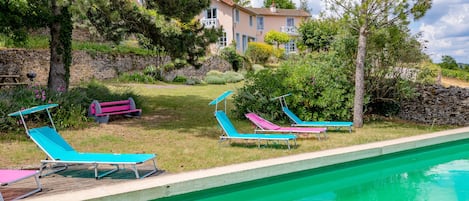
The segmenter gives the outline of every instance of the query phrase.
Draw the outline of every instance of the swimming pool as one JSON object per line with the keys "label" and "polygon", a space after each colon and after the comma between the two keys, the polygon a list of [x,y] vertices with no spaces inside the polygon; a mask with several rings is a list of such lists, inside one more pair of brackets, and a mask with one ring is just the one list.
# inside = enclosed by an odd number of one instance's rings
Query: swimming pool
{"label": "swimming pool", "polygon": [[344,201],[367,200],[391,201],[400,200],[436,200],[440,201],[463,200],[469,200],[469,139],[460,141],[440,144],[414,150],[401,152],[345,163],[258,180],[200,191],[156,200],[166,201],[179,200],[197,200],[208,201],[221,200],[225,201],[236,200],[321,200],[339,200]]}

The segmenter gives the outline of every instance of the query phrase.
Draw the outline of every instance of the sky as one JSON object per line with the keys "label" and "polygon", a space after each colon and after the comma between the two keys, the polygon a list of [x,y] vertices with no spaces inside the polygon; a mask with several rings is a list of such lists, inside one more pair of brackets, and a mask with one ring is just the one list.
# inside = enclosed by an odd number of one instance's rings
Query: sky
{"label": "sky", "polygon": [[[413,34],[422,33],[421,41],[428,41],[423,44],[427,47],[425,53],[430,56],[433,62],[437,63],[441,62],[442,55],[447,55],[452,57],[459,63],[464,63],[469,64],[469,0],[433,0],[432,8],[428,11],[424,17],[411,23],[410,28]],[[317,16],[323,7],[324,7],[321,0],[307,0],[312,13],[313,17]],[[252,6],[255,7],[262,7],[263,3],[263,0],[251,0]],[[292,0],[298,7],[299,3],[299,0]]]}

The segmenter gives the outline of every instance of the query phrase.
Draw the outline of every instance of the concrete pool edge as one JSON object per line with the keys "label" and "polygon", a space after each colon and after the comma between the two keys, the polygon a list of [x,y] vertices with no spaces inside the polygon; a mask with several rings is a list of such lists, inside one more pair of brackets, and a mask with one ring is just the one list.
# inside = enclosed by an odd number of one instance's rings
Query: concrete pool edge
{"label": "concrete pool edge", "polygon": [[140,180],[131,180],[127,182],[105,186],[99,186],[95,188],[38,197],[32,197],[27,200],[147,200],[170,196],[222,186],[280,175],[346,162],[398,152],[421,147],[455,141],[469,138],[469,127],[456,129],[391,140],[328,150],[300,154],[264,160],[231,165],[176,174],[171,174],[151,177]]}

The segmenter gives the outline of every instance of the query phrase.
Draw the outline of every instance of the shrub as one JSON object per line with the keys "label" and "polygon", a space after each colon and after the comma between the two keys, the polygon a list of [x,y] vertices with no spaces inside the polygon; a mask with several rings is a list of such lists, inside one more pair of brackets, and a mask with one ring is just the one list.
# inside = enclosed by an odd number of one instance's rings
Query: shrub
{"label": "shrub", "polygon": [[148,75],[142,72],[134,72],[132,73],[124,73],[117,78],[119,82],[127,82],[146,83],[155,83],[155,81],[156,81],[154,77],[150,75]]}
{"label": "shrub", "polygon": [[430,62],[423,62],[418,66],[419,72],[417,76],[417,82],[425,84],[435,84],[438,78],[441,71],[441,68],[436,64],[434,64]]}
{"label": "shrub", "polygon": [[210,76],[206,76],[204,80],[207,84],[226,84],[226,80],[223,78],[218,76],[214,76],[212,75]]}
{"label": "shrub", "polygon": [[252,62],[253,63],[265,64],[268,60],[270,56],[272,56],[274,51],[272,46],[269,45],[264,43],[256,42],[249,42],[248,45],[248,49],[247,49],[245,54]]}
{"label": "shrub", "polygon": [[[53,117],[55,124],[59,129],[68,128],[81,128],[86,126],[91,119],[87,117],[88,108],[92,100],[107,101],[123,100],[129,97],[133,97],[137,105],[141,105],[142,102],[136,94],[129,90],[124,90],[120,92],[112,92],[105,86],[95,81],[83,84],[77,87],[71,88],[68,92],[63,91],[55,92],[48,91],[46,87],[37,85],[0,90],[0,130],[3,131],[15,130],[24,132],[22,127],[18,126],[17,119],[8,117],[7,114],[26,108],[38,105],[53,103],[59,104],[58,108],[51,111],[53,113]],[[48,119],[43,113],[35,113],[31,115],[28,115],[27,119],[37,124],[47,123]]]}
{"label": "shrub", "polygon": [[224,73],[217,71],[213,70],[208,72],[204,80],[205,80],[206,83],[211,84],[216,84],[235,83],[244,80],[244,76],[240,73],[231,71],[228,71]]}
{"label": "shrub", "polygon": [[187,79],[186,77],[181,75],[177,75],[173,80],[173,82],[180,83],[186,83]]}
{"label": "shrub", "polygon": [[454,78],[465,81],[469,81],[469,72],[461,70],[460,70],[442,69],[442,75],[448,77]]}
{"label": "shrub", "polygon": [[259,64],[254,64],[253,66],[252,64],[252,69],[254,72],[258,72],[258,71],[266,69],[264,68],[265,67]]}
{"label": "shrub", "polygon": [[296,113],[301,118],[307,120],[347,120],[351,118],[351,109],[353,105],[353,84],[348,81],[347,70],[342,65],[341,61],[336,59],[332,53],[322,53],[315,55],[310,55],[306,57],[300,57],[283,62],[278,69],[270,69],[248,74],[244,85],[234,97],[234,101],[236,108],[235,115],[242,118],[245,113],[250,111],[254,111],[270,119],[279,120],[286,120],[285,116],[281,110],[279,102],[271,100],[271,98],[289,93],[293,94],[287,98],[287,103],[290,109]]}
{"label": "shrub", "polygon": [[223,74],[223,78],[225,79],[227,83],[236,83],[241,81],[244,80],[244,76],[241,74],[236,72],[228,71]]}
{"label": "shrub", "polygon": [[163,80],[162,75],[162,70],[160,68],[153,65],[150,65],[144,68],[146,69],[143,70],[143,74],[151,77],[155,80]]}
{"label": "shrub", "polygon": [[240,69],[242,68],[244,60],[243,56],[242,56],[237,53],[235,48],[230,46],[230,47],[223,48],[221,52],[221,56],[226,60],[232,65],[232,69],[236,72]]}

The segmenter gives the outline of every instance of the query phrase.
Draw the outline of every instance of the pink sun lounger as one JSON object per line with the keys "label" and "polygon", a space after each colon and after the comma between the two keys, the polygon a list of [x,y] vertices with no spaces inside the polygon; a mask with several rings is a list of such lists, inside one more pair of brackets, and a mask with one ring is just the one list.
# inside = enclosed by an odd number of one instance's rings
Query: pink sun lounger
{"label": "pink sun lounger", "polygon": [[326,132],[328,128],[308,127],[282,127],[271,122],[261,117],[254,113],[248,113],[244,115],[256,126],[255,132],[271,132],[292,133],[312,133],[317,134],[317,139],[321,140],[320,134],[323,133],[325,138],[327,138]]}
{"label": "pink sun lounger", "polygon": [[[36,182],[37,186],[37,188],[25,194],[21,195],[18,197],[14,198],[14,200],[21,199],[31,195],[42,190],[41,183],[40,185],[39,178],[39,172],[35,170],[15,170],[1,169],[0,172],[0,186],[7,186],[16,182],[26,179],[30,178],[34,178]],[[3,201],[3,197],[1,193],[0,194],[0,201]]]}

